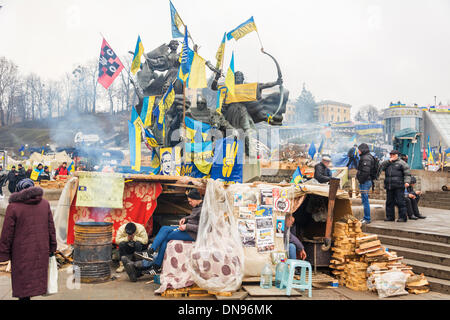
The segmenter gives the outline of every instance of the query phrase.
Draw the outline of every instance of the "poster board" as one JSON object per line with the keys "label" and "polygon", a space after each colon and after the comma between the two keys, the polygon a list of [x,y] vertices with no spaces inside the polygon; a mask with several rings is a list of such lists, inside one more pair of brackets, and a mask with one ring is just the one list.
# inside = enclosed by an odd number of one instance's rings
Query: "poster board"
{"label": "poster board", "polygon": [[111,208],[122,209],[123,205],[124,179],[122,174],[110,173],[88,172],[79,172],[79,182],[76,202],[77,206],[84,207]]}

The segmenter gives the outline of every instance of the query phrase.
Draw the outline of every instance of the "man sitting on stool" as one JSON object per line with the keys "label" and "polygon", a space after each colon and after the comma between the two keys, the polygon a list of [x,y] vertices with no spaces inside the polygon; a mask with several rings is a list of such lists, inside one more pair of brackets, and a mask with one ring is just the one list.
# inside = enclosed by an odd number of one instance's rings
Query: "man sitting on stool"
{"label": "man sitting on stool", "polygon": [[135,252],[141,252],[145,250],[148,242],[148,236],[144,226],[140,224],[131,222],[121,226],[117,232],[116,238],[116,242],[119,246],[119,251],[120,257],[119,268],[115,271],[119,273],[124,271],[124,265],[128,262],[132,260]]}
{"label": "man sitting on stool", "polygon": [[407,190],[408,194],[406,198],[406,199],[408,218],[412,220],[423,219],[427,218],[426,217],[426,216],[421,215],[418,208],[418,204],[420,197],[421,191],[414,191],[414,186],[416,183],[416,179],[415,177],[411,177],[411,181],[409,187],[407,187]]}
{"label": "man sitting on stool", "polygon": [[297,259],[297,252],[300,252],[300,259],[305,260],[307,256],[303,245],[297,237],[296,238],[295,231],[295,224],[294,226],[295,219],[292,214],[289,213],[285,215],[285,225],[284,236],[286,239],[288,227],[289,229],[290,227],[288,258],[291,259]]}

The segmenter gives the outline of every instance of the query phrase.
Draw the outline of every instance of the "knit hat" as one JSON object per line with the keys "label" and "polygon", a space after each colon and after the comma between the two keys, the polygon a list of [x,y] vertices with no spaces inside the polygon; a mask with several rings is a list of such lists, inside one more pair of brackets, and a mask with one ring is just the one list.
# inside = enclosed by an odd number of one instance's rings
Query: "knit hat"
{"label": "knit hat", "polygon": [[196,189],[191,189],[188,194],[187,197],[194,200],[200,200],[202,199],[200,194],[198,190]]}
{"label": "knit hat", "polygon": [[20,180],[16,186],[16,192],[19,192],[25,189],[32,187],[34,187],[34,183],[33,180],[29,179],[30,178],[27,178]]}
{"label": "knit hat", "polygon": [[125,227],[125,230],[128,235],[131,235],[135,233],[137,228],[136,229],[136,225],[133,223],[132,222],[128,223]]}

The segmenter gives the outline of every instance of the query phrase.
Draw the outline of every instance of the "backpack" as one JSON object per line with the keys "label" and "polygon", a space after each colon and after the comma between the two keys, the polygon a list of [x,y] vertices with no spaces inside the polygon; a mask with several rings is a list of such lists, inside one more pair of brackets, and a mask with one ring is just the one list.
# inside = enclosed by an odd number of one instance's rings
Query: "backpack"
{"label": "backpack", "polygon": [[371,155],[373,159],[373,163],[370,172],[370,177],[372,181],[377,180],[378,173],[380,166],[380,160],[378,158]]}

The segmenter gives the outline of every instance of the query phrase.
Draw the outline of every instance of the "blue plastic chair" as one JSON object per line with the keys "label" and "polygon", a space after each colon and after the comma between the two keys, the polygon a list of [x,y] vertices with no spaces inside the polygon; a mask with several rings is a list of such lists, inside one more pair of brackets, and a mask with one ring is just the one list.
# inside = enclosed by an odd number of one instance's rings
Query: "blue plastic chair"
{"label": "blue plastic chair", "polygon": [[[293,259],[287,259],[287,266],[281,280],[281,284],[280,289],[286,288],[286,294],[290,297],[292,288],[298,289],[302,291],[308,289],[308,297],[312,297],[312,268],[310,263],[306,261]],[[295,268],[300,266],[301,270],[300,280],[294,280],[295,272]],[[308,270],[308,279],[306,279],[306,270]]]}

